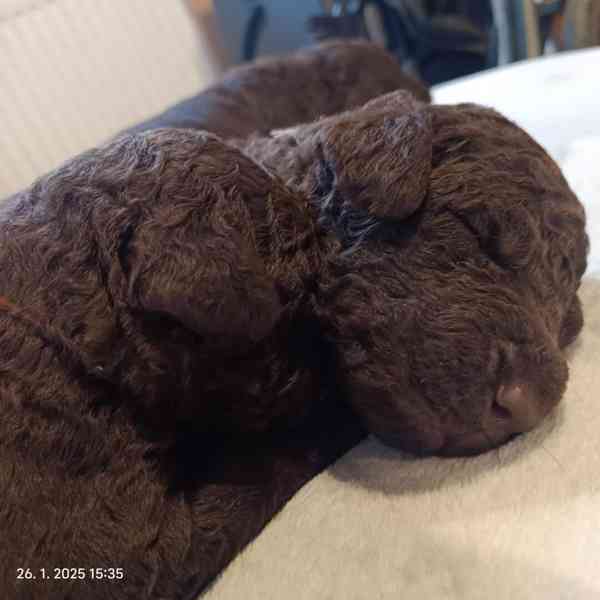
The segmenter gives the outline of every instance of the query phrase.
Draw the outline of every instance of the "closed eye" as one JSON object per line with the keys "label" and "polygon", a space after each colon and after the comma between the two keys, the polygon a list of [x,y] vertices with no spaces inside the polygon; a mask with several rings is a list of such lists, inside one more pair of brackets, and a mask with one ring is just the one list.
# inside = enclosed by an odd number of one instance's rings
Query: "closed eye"
{"label": "closed eye", "polygon": [[492,262],[501,269],[506,270],[510,269],[511,264],[508,258],[501,253],[498,246],[499,232],[498,227],[492,223],[489,224],[490,230],[485,237],[476,229],[467,217],[458,212],[452,210],[448,207],[445,209],[470,232],[475,239],[482,253]]}

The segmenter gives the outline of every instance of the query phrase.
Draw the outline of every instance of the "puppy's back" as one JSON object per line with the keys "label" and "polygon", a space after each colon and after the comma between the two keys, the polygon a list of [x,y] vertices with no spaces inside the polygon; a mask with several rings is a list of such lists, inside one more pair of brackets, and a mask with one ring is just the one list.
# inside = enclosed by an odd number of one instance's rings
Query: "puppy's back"
{"label": "puppy's back", "polygon": [[429,91],[421,82],[405,73],[395,59],[380,47],[363,40],[330,42],[299,51],[290,56],[279,58],[267,58],[230,70],[221,81],[202,92],[175,105],[163,113],[130,129],[135,132],[162,127],[178,127],[209,130],[223,137],[245,137],[253,133],[266,133],[273,129],[283,128],[356,107],[377,96],[400,88],[410,90],[419,100],[430,101]]}

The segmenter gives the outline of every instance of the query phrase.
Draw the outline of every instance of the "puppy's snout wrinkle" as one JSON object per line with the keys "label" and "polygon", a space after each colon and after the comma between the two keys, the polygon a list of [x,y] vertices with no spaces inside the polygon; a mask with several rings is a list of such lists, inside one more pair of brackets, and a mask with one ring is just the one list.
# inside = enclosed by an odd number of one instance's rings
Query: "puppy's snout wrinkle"
{"label": "puppy's snout wrinkle", "polygon": [[516,435],[530,431],[540,424],[559,402],[564,392],[568,375],[567,367],[562,356],[550,347],[541,349],[539,344],[527,343],[519,343],[511,341],[495,345],[491,350],[490,362],[487,371],[492,386],[492,390],[478,425],[474,424],[465,432],[463,423],[449,421],[445,426],[446,441],[440,453],[449,456],[474,454],[497,446],[507,441]]}

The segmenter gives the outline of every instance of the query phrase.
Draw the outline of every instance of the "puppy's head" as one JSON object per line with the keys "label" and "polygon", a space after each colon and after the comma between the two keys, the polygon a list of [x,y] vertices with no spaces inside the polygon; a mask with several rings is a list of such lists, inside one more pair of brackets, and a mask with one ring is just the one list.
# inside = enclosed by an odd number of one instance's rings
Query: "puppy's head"
{"label": "puppy's head", "polygon": [[582,313],[576,290],[586,266],[587,246],[584,211],[553,161],[526,133],[495,112],[472,105],[423,107],[401,92],[379,98],[357,111],[324,121],[310,133],[318,158],[309,169],[305,187],[320,208],[321,221],[335,233],[340,251],[331,262],[320,291],[319,302],[331,336],[339,351],[339,373],[353,404],[372,432],[387,443],[414,451],[454,454],[483,451],[535,426],[562,398],[568,373],[563,351],[582,328]]}
{"label": "puppy's head", "polygon": [[[270,403],[290,404],[289,379],[296,368],[295,382],[308,379],[293,359],[276,355],[276,343],[263,342],[277,325],[301,280],[302,270],[311,271],[311,261],[303,260],[297,270],[288,265],[294,254],[285,244],[296,236],[306,240],[305,229],[315,229],[306,206],[262,168],[212,134],[188,130],[164,129],[122,137],[73,160],[40,182],[30,197],[40,200],[30,219],[37,235],[27,234],[41,248],[32,252],[41,275],[38,296],[46,296],[44,311],[51,301],[54,323],[72,339],[93,371],[118,384],[123,395],[157,426],[186,422],[208,427],[222,415],[206,414],[212,407],[249,429],[258,428],[277,410]],[[46,239],[58,240],[53,246]]]}

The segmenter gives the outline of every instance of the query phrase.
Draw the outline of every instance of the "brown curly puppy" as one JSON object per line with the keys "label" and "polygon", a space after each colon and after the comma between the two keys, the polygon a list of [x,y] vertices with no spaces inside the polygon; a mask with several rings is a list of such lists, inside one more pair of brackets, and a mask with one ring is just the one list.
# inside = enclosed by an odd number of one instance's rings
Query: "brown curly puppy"
{"label": "brown curly puppy", "polygon": [[322,227],[336,234],[328,238],[327,261],[320,270],[316,310],[337,352],[338,371],[353,405],[372,431],[389,444],[416,451],[433,451],[451,454],[482,450],[505,441],[510,435],[531,429],[560,401],[567,379],[567,366],[561,350],[574,339],[584,322],[576,292],[585,268],[588,244],[583,209],[552,160],[525,132],[492,110],[470,105],[426,107],[404,92],[397,92],[372,100],[361,109],[319,121],[270,138],[259,138],[243,143],[246,151],[310,200]]}
{"label": "brown curly puppy", "polygon": [[11,200],[0,215],[0,589],[4,598],[189,598],[223,568],[300,486],[365,435],[364,427],[389,443],[421,452],[458,453],[484,450],[537,423],[561,398],[568,373],[561,349],[576,336],[583,322],[576,293],[585,265],[587,246],[583,210],[554,164],[531,137],[493,111],[473,106],[427,106],[402,90],[383,96],[358,109],[262,138],[228,144],[207,132],[168,128],[126,136],[76,158]]}
{"label": "brown curly puppy", "polygon": [[419,81],[403,72],[397,60],[377,45],[361,40],[329,41],[301,50],[286,58],[262,58],[249,65],[243,65],[230,70],[220,81],[200,93],[173,106],[163,113],[129,129],[130,133],[165,127],[204,129],[225,138],[242,137],[257,133],[268,134],[272,129],[292,126],[360,106],[376,96],[399,89],[407,89],[419,100],[430,102],[430,96],[426,87]]}

